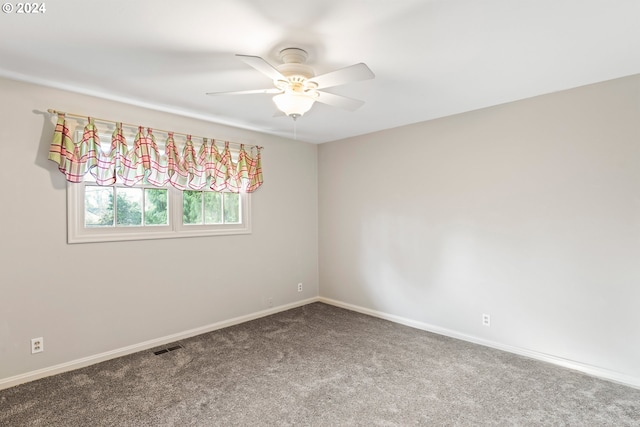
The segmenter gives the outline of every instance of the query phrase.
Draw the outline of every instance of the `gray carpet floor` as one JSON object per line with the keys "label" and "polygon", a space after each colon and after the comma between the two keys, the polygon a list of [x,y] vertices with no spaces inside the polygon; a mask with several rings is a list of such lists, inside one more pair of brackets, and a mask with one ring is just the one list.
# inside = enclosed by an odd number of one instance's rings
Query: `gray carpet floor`
{"label": "gray carpet floor", "polygon": [[183,346],[156,356],[153,349],[0,391],[0,426],[395,426],[418,425],[441,426],[491,425],[510,426],[640,426],[640,390],[598,379],[542,362],[418,330],[320,303],[309,305],[202,335],[163,347]]}

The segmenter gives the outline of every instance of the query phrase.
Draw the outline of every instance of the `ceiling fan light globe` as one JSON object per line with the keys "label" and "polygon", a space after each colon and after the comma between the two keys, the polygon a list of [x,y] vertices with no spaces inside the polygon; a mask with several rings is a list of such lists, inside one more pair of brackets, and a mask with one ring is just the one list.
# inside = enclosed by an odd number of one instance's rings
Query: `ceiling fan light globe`
{"label": "ceiling fan light globe", "polygon": [[300,93],[283,93],[273,97],[273,100],[279,110],[283,112],[288,116],[294,115],[299,117],[311,109],[315,100],[313,97]]}

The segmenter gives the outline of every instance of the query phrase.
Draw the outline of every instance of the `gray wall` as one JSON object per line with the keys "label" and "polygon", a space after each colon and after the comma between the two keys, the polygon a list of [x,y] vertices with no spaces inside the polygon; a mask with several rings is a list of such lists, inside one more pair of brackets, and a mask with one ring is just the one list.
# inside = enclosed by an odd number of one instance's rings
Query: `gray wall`
{"label": "gray wall", "polygon": [[[455,116],[317,146],[29,84],[0,79],[0,111],[4,120],[0,133],[6,158],[0,170],[4,203],[0,212],[2,256],[0,260],[0,381],[246,315],[263,311],[270,296],[277,307],[318,296],[318,257],[320,261],[321,296],[361,308],[406,319],[477,340],[554,356],[619,374],[626,382],[640,385],[640,309],[640,161],[640,75]],[[74,245],[66,245],[66,192],[63,177],[46,157],[53,127],[51,119],[37,112],[49,107],[182,132],[263,145],[265,185],[253,195],[253,235]],[[29,338],[45,336],[45,353],[30,355]],[[129,280],[119,280],[117,271],[110,270],[109,260],[117,260]],[[492,315],[491,328],[481,326],[481,313]],[[294,290],[298,281],[306,283],[301,295]]]}
{"label": "gray wall", "polygon": [[[422,123],[320,145],[319,151],[320,296],[384,314],[393,315],[483,341],[565,359],[607,371],[640,386],[640,84],[639,75]],[[480,324],[483,312],[491,315],[491,327]]]}
{"label": "gray wall", "polygon": [[[267,309],[266,298],[272,298],[275,307],[318,296],[317,245],[317,146],[228,127],[44,87],[0,79],[0,134],[4,155],[0,171],[2,183],[0,283],[0,380],[168,336]],[[66,244],[66,190],[64,178],[47,156],[53,128],[52,119],[34,111],[50,108],[170,130],[264,146],[263,155],[264,184],[252,197],[253,231],[252,235],[71,245]],[[30,355],[30,339],[41,336],[45,339],[45,352]],[[297,282],[304,282],[304,292],[297,293]]]}

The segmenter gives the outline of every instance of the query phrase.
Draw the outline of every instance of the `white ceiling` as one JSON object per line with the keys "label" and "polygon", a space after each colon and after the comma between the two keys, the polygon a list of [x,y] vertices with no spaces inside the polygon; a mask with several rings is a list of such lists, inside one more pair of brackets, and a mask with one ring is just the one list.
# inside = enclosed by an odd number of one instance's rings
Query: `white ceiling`
{"label": "white ceiling", "polygon": [[285,47],[301,47],[309,52],[309,63],[320,74],[364,61],[376,75],[375,79],[326,90],[367,102],[356,112],[347,112],[318,103],[296,123],[297,140],[320,143],[440,117],[597,82],[640,73],[640,0],[163,0],[59,0],[46,2],[46,12],[38,15],[3,13],[0,17],[0,75],[117,100],[207,120],[291,138],[295,123],[288,117],[273,117],[276,110],[269,94],[209,97],[204,92],[243,90],[272,87],[270,79],[236,58],[235,54],[258,55],[275,65],[279,63],[278,52]]}

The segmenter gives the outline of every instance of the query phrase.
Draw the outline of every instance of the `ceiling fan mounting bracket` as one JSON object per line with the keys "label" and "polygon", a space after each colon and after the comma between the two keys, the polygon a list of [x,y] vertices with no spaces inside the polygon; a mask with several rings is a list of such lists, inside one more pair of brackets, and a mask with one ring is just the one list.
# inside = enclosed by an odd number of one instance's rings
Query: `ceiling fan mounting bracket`
{"label": "ceiling fan mounting bracket", "polygon": [[297,63],[302,64],[306,63],[308,56],[307,52],[305,50],[298,48],[285,48],[279,52],[279,57],[283,63]]}

